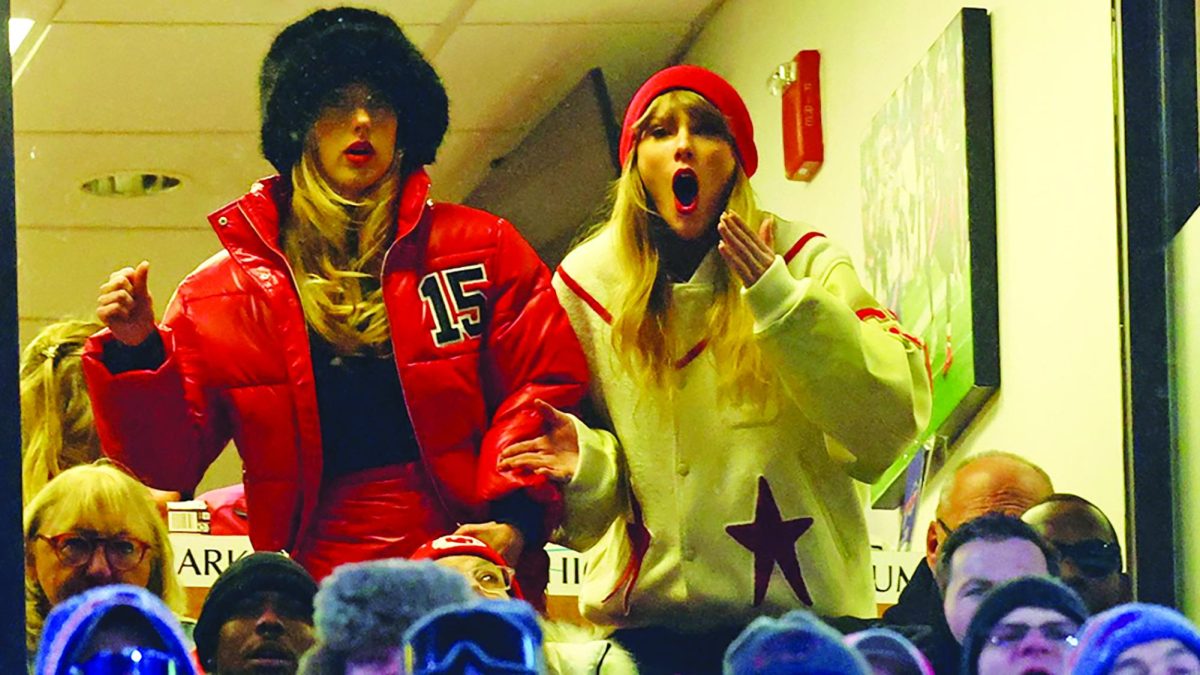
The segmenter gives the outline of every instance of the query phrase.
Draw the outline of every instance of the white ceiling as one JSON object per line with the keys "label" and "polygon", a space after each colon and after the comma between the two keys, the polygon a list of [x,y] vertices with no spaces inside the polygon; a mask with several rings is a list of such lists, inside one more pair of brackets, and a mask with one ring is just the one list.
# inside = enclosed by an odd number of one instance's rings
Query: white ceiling
{"label": "white ceiling", "polygon": [[[12,14],[39,20],[14,58],[14,100],[20,300],[22,342],[47,323],[68,315],[90,316],[98,286],[115,268],[145,259],[152,261],[151,287],[161,310],[175,283],[219,246],[203,216],[239,195],[256,179],[273,171],[258,152],[257,69],[273,37],[283,26],[328,3],[305,0],[12,0]],[[618,115],[637,84],[676,55],[723,0],[394,0],[365,4],[395,18],[441,74],[451,101],[451,127],[431,172],[437,199],[461,200],[488,172],[490,161],[507,153],[594,67],[603,69]],[[183,187],[152,198],[98,198],[83,193],[79,186],[86,180],[118,170],[163,172],[184,177]]]}

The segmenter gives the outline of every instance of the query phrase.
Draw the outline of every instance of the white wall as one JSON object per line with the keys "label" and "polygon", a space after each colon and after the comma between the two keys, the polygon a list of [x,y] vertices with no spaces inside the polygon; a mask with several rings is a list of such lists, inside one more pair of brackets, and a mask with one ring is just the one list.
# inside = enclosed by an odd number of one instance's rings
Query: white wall
{"label": "white wall", "polygon": [[1196,212],[1176,237],[1171,246],[1171,271],[1169,283],[1172,290],[1173,312],[1171,344],[1172,377],[1175,387],[1172,393],[1179,455],[1176,466],[1177,523],[1176,531],[1180,545],[1177,558],[1183,586],[1179,591],[1180,609],[1195,621],[1200,621],[1200,540],[1191,534],[1189,524],[1200,522],[1200,500],[1185,498],[1200,487],[1200,273],[1200,212]]}
{"label": "white wall", "polygon": [[[955,457],[998,448],[1026,455],[1049,471],[1059,491],[1079,493],[1101,506],[1124,536],[1124,506],[1120,348],[1118,326],[1118,266],[1112,45],[1109,3],[1098,0],[998,0],[975,3],[992,11],[1002,389],[959,442]],[[745,98],[756,126],[761,168],[752,182],[764,206],[784,216],[808,221],[840,242],[860,261],[862,252],[859,187],[859,148],[873,115],[963,5],[946,0],[727,0],[683,60],[712,68],[729,79]],[[801,49],[820,49],[826,161],[813,184],[793,183],[783,178],[779,102],[766,88],[767,76]],[[928,487],[918,521],[919,533],[932,516],[932,499],[942,480],[938,475]]]}

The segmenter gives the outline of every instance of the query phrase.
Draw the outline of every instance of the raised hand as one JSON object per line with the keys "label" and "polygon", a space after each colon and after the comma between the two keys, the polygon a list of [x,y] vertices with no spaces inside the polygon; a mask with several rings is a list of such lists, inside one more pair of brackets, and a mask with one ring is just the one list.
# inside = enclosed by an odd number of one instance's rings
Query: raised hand
{"label": "raised hand", "polygon": [[149,263],[143,260],[136,268],[126,267],[111,274],[109,280],[101,286],[98,299],[97,316],[112,332],[115,338],[128,346],[136,346],[149,337],[156,329],[152,298],[147,286]]}
{"label": "raised hand", "polygon": [[554,482],[569,483],[577,470],[579,458],[578,436],[571,418],[539,398],[535,403],[537,410],[542,417],[543,435],[531,440],[516,443],[503,450],[499,455],[498,467],[499,471],[524,471],[545,476]]}
{"label": "raised hand", "polygon": [[772,215],[763,219],[759,232],[755,233],[739,215],[731,211],[726,211],[722,215],[718,224],[718,231],[722,240],[718,246],[719,252],[742,282],[743,286],[748,288],[758,281],[772,263],[776,255],[773,248],[774,228],[775,223]]}
{"label": "raised hand", "polygon": [[510,565],[516,565],[523,551],[525,542],[520,530],[508,524],[490,521],[483,523],[467,523],[460,526],[453,534],[474,537],[486,543],[499,553]]}

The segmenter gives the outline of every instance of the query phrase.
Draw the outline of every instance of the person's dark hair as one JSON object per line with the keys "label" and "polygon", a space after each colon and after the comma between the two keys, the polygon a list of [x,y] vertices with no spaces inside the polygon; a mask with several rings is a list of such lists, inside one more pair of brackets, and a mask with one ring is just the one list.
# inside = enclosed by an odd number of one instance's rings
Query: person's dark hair
{"label": "person's dark hair", "polygon": [[403,149],[402,168],[406,171],[433,162],[448,125],[448,100],[440,78],[426,59],[390,16],[362,8],[341,7],[318,10],[285,28],[276,37],[264,59],[260,76],[261,145],[264,156],[285,178],[301,156],[306,137],[328,95],[351,83],[367,84],[384,96],[395,112],[398,123],[397,146]]}
{"label": "person's dark hair", "polygon": [[962,644],[962,675],[976,675],[980,653],[993,629],[1014,610],[1030,607],[1052,610],[1081,627],[1090,615],[1083,600],[1074,590],[1055,579],[1035,576],[1028,576],[1008,581],[989,592],[980,605],[970,624]]}
{"label": "person's dark hair", "polygon": [[205,669],[215,671],[220,629],[231,617],[238,602],[256,593],[276,592],[298,600],[307,613],[308,623],[312,623],[313,600],[318,588],[316,582],[306,570],[287,556],[272,552],[255,552],[234,562],[215,582],[208,593],[193,632],[198,658]]}
{"label": "person's dark hair", "polygon": [[1088,500],[1078,495],[1067,493],[1054,493],[1030,509],[1047,504],[1052,504],[1057,503],[1075,505],[1089,509],[1099,516],[1101,522],[1105,527],[1112,541],[1120,546],[1120,542],[1115,529],[1107,515],[1097,506]]}
{"label": "person's dark hair", "polygon": [[1054,577],[1059,576],[1058,555],[1033,528],[1018,518],[1004,514],[993,512],[969,521],[954,530],[943,545],[939,554],[935,574],[939,589],[943,596],[949,583],[951,565],[954,554],[959,548],[973,541],[982,540],[993,542],[1014,539],[1022,539],[1034,543],[1044,554],[1049,572]]}

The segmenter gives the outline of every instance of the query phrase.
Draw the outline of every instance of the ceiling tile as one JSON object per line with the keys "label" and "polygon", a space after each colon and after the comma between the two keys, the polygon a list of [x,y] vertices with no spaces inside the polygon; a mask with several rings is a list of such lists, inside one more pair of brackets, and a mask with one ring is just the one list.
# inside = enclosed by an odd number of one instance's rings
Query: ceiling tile
{"label": "ceiling tile", "polygon": [[[330,3],[311,0],[273,0],[267,1],[227,0],[210,0],[183,2],[176,0],[138,0],[134,2],[114,2],[110,0],[67,0],[54,19],[59,22],[187,23],[224,24],[269,24],[281,26],[296,20],[318,8],[329,6]],[[356,3],[388,14],[401,24],[442,22],[459,0],[422,0],[418,2],[394,0],[389,2]]]}
{"label": "ceiling tile", "polygon": [[[258,151],[258,134],[127,135],[109,134],[20,134],[16,135],[17,225],[44,227],[190,227],[208,229],[204,216],[243,193],[257,179],[275,172]],[[182,177],[185,182],[175,190],[155,196],[132,198],[95,197],[80,190],[82,182],[119,170],[131,170],[165,173]]]}
{"label": "ceiling tile", "polygon": [[714,0],[608,0],[588,2],[564,2],[560,0],[477,0],[463,20],[467,23],[586,23],[590,24],[619,23],[690,22],[711,4]]}
{"label": "ceiling tile", "polygon": [[[261,61],[279,28],[271,25],[182,26],[69,24],[55,24],[14,88],[14,124],[17,131],[257,131],[259,123],[257,82]],[[420,25],[410,31],[410,36],[418,45],[431,36],[434,28]]]}
{"label": "ceiling tile", "polygon": [[651,72],[672,53],[687,30],[687,24],[644,24],[633,26],[587,26],[571,24],[526,26],[464,26],[455,32],[434,61],[447,87],[451,103],[451,126],[459,130],[530,128],[594,67],[602,67],[609,80]]}
{"label": "ceiling tile", "polygon": [[489,132],[450,131],[439,150],[437,162],[428,169],[432,182],[432,196],[439,201],[459,202],[467,196],[491,169],[490,163],[513,149],[526,134],[522,130]]}

